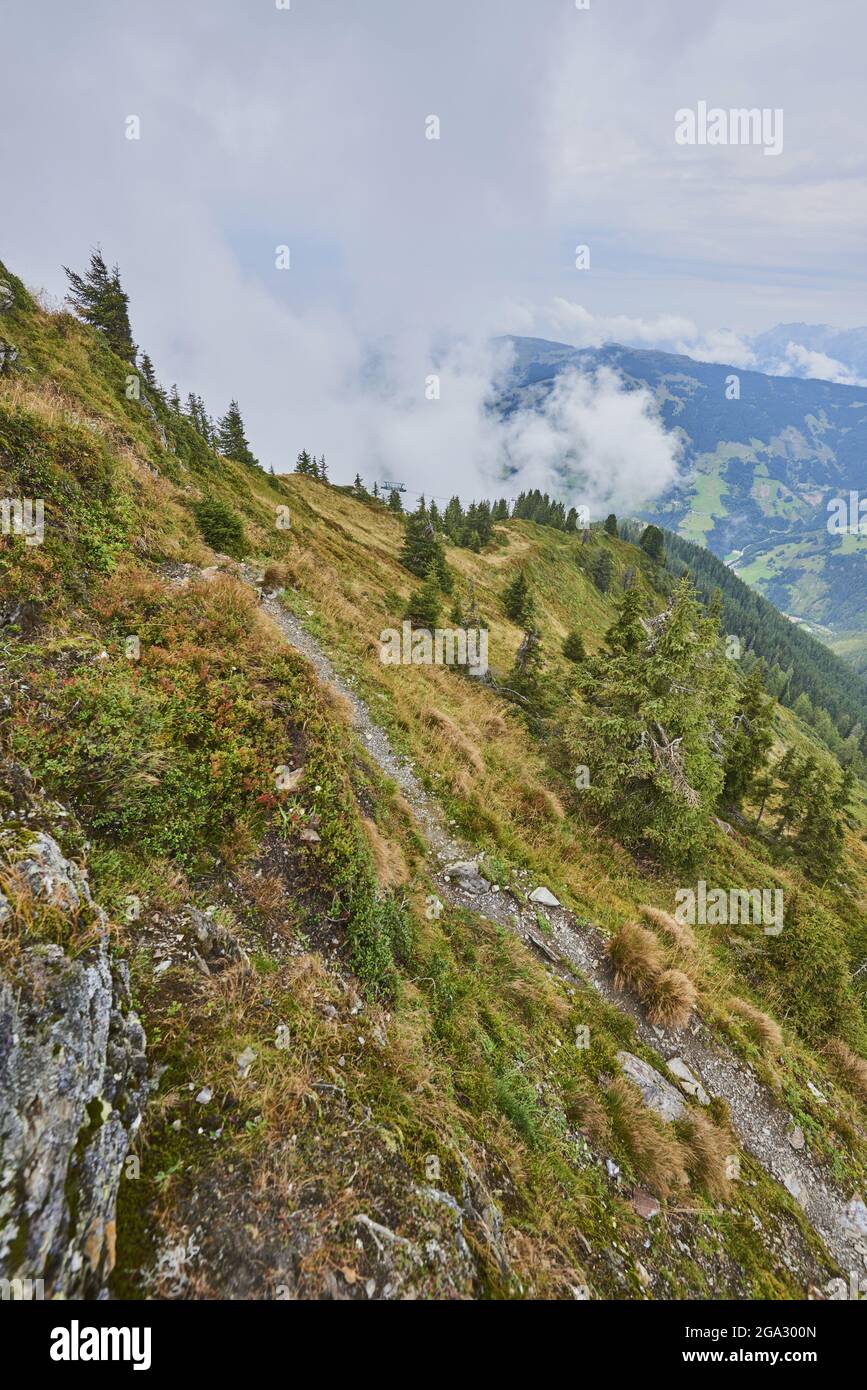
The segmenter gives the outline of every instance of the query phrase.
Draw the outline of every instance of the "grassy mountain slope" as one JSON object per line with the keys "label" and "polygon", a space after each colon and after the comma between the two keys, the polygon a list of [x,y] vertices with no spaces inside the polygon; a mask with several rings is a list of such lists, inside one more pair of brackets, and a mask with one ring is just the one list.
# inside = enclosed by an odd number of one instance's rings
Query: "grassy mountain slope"
{"label": "grassy mountain slope", "polygon": [[[659,1053],[637,1040],[632,1019],[581,981],[564,977],[497,922],[451,904],[431,913],[436,871],[409,804],[378,770],[348,710],[270,623],[238,564],[210,548],[216,501],[244,527],[239,551],[321,644],[495,882],[519,894],[540,883],[609,936],[648,902],[671,911],[678,878],[628,854],[585,815],[566,750],[538,741],[497,690],[438,667],[385,667],[378,658],[381,629],[398,625],[415,580],[399,563],[403,524],[382,506],[307,478],[277,478],[218,457],[158,398],[126,399],[127,367],[71,315],[47,312],[0,266],[15,296],[0,325],[19,357],[0,379],[0,495],[45,499],[45,543],[0,537],[0,744],[5,782],[23,765],[60,807],[51,824],[66,853],[88,868],[94,895],[111,916],[113,949],[130,961],[134,997],[147,1034],[153,1093],[120,1198],[115,1295],[178,1297],[569,1297],[586,1286],[594,1297],[802,1296],[807,1285],[837,1272],[786,1187],[743,1154],[740,1181],[726,1180],[720,1157],[733,1149],[724,1103],[715,1100],[703,1125],[691,1100],[686,1122],[664,1127],[621,1076],[615,1054],[625,1048],[662,1070],[677,1041],[661,1036]],[[866,1034],[853,969],[867,951],[865,846],[851,834],[843,885],[819,888],[748,823],[718,834],[701,874],[711,883],[781,886],[825,915],[779,941],[699,926],[688,966],[704,1022],[757,1076],[804,1131],[816,1161],[847,1194],[864,1186],[866,1153],[864,1108],[820,1050],[832,1030],[863,1053]],[[602,595],[583,570],[580,539],[520,521],[506,523],[483,554],[449,549],[460,592],[471,580],[488,627],[494,676],[507,672],[523,634],[502,616],[502,588],[523,565],[537,594],[544,648],[564,679],[561,638],[576,626],[593,652],[613,620],[618,581],[629,568],[658,609],[665,603],[653,570],[627,542],[594,536],[614,557],[613,591]],[[22,946],[53,940],[76,952],[76,926],[27,916],[19,906],[2,925],[1,969],[13,980]],[[775,1015],[784,1039],[767,1044],[733,996]],[[3,826],[1,882],[11,895],[21,835]],[[775,712],[778,749],[812,738],[787,710]],[[633,1189],[656,1191],[663,1212],[648,1225]],[[206,951],[202,931],[224,944]]]}

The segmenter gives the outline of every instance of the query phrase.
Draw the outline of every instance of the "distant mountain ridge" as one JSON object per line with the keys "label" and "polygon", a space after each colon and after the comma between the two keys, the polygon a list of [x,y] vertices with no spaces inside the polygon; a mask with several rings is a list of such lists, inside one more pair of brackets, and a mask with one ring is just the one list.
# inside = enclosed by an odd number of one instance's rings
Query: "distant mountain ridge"
{"label": "distant mountain ridge", "polygon": [[[867,537],[828,532],[828,501],[867,487],[867,388],[796,376],[773,376],[724,364],[700,362],[686,356],[613,344],[582,349],[540,339],[510,338],[515,354],[513,375],[498,404],[503,413],[542,406],[558,375],[571,368],[586,373],[607,365],[634,388],[645,386],[655,399],[665,427],[680,434],[684,450],[681,480],[644,515],[689,540],[706,546],[788,615],[805,623],[859,664],[867,647]],[[737,377],[738,396],[732,400],[731,378]],[[789,326],[773,332],[781,343]],[[851,330],[854,340],[867,330]]]}

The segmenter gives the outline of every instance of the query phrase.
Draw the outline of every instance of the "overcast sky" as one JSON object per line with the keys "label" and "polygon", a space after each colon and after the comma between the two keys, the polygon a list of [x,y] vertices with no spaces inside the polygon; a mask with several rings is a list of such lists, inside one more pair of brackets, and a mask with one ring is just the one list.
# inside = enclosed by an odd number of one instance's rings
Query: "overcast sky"
{"label": "overcast sky", "polygon": [[[262,462],[285,469],[302,446],[328,454],[337,480],[399,466],[420,479],[434,459],[446,488],[465,471],[491,467],[496,445],[478,437],[490,333],[511,331],[583,343],[614,339],[663,344],[736,361],[740,337],[783,320],[863,325],[867,263],[864,104],[867,7],[859,0],[596,0],[584,11],[571,0],[292,0],[289,10],[265,0],[3,0],[0,255],[27,283],[63,295],[62,263],[81,268],[94,242],[122,268],[136,340],[151,353],[162,381],[201,392],[215,414],[237,395]],[[699,103],[784,110],[784,145],[777,158],[756,147],[682,147],[675,142],[675,112]],[[433,345],[464,341],[446,373],[437,416],[422,398]],[[392,372],[387,399],[358,377],[370,341],[390,344]],[[577,244],[590,246],[590,270],[575,269]],[[291,270],[275,268],[276,247],[290,247]],[[426,119],[438,116],[441,139],[426,140]],[[140,140],[126,139],[128,116],[140,120]]]}

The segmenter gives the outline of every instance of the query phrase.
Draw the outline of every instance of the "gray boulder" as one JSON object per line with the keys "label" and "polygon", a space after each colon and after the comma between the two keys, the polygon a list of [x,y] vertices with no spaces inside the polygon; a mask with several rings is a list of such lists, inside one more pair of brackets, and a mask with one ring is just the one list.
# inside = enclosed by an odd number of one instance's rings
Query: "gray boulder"
{"label": "gray boulder", "polygon": [[46,1298],[90,1298],[102,1295],[115,1258],[116,1200],[125,1157],[140,1120],[147,1092],[144,1032],[130,1005],[127,967],[110,956],[105,916],[92,901],[85,874],[65,856],[52,836],[38,831],[11,855],[12,867],[4,876],[8,892],[0,900],[8,919],[29,899],[52,906],[81,928],[83,918],[93,925],[89,944],[72,954],[56,943],[26,940],[5,959],[0,977],[0,1278],[44,1281]]}
{"label": "gray boulder", "polygon": [[622,1051],[617,1054],[617,1059],[625,1075],[637,1085],[647,1106],[667,1122],[675,1121],[684,1114],[686,1106],[677,1089],[660,1074],[641,1059],[630,1053]]}

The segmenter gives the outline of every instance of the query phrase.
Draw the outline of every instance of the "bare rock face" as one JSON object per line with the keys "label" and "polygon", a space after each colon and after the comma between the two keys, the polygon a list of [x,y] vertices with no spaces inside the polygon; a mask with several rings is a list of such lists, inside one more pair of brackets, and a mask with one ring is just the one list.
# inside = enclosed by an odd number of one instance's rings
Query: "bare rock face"
{"label": "bare rock face", "polygon": [[[14,948],[0,957],[0,1278],[44,1281],[45,1297],[84,1298],[101,1296],[114,1263],[116,1199],[124,1161],[140,1119],[147,1092],[144,1032],[130,1005],[127,967],[110,956],[105,916],[92,901],[85,874],[63,854],[52,834],[28,831],[4,816],[0,861],[0,919]],[[74,948],[39,938],[31,926],[44,906],[56,908],[55,923],[69,922]],[[86,936],[73,936],[84,916],[91,927]]]}

